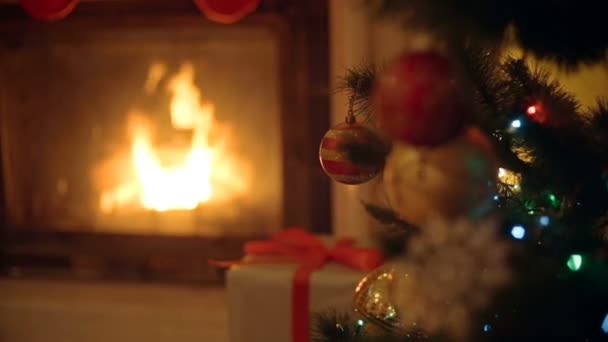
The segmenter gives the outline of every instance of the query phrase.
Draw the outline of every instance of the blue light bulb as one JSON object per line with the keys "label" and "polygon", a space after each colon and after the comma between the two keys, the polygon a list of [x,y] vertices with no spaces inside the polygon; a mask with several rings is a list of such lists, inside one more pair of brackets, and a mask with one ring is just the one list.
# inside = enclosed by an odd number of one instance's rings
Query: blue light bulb
{"label": "blue light bulb", "polygon": [[544,215],[540,217],[539,218],[539,222],[541,226],[546,227],[550,224],[550,218],[548,216]]}
{"label": "blue light bulb", "polygon": [[519,240],[523,239],[526,233],[525,229],[523,226],[519,225],[514,225],[511,230],[511,234],[514,238]]}

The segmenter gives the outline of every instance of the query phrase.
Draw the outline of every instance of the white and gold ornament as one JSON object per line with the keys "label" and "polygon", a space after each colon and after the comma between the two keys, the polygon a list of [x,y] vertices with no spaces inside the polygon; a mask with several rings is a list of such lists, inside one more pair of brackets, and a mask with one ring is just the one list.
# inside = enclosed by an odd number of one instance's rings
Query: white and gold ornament
{"label": "white and gold ornament", "polygon": [[462,216],[478,217],[484,214],[491,208],[492,198],[495,194],[496,164],[491,144],[487,137],[478,128],[468,128],[462,135],[446,144],[430,148],[419,147],[397,142],[386,160],[384,175],[385,190],[391,207],[407,222],[420,226],[424,225],[429,218],[436,217],[454,218]]}

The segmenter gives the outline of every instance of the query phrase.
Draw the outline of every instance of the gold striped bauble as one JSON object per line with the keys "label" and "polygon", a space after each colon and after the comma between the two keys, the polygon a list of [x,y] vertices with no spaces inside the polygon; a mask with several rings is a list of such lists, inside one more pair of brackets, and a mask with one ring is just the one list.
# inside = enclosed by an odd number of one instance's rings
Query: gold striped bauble
{"label": "gold striped bauble", "polygon": [[345,184],[360,184],[369,181],[382,170],[384,162],[385,144],[376,132],[364,125],[357,123],[347,123],[345,122],[332,127],[325,135],[321,142],[319,152],[320,162],[326,174],[336,181]]}

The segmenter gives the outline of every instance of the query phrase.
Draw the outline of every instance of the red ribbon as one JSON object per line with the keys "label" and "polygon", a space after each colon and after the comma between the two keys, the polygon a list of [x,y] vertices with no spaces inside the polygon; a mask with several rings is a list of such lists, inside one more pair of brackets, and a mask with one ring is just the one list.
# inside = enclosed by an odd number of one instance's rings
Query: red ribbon
{"label": "red ribbon", "polygon": [[214,265],[229,266],[237,264],[292,262],[299,264],[292,280],[292,342],[308,342],[309,336],[309,314],[310,274],[330,262],[335,262],[362,271],[369,272],[382,264],[384,260],[383,253],[379,249],[354,247],[354,239],[340,239],[334,246],[328,247],[318,238],[306,230],[299,228],[289,228],[274,234],[269,240],[257,241],[251,241],[245,244],[244,251],[246,255],[263,257],[248,261],[226,262],[211,261]]}

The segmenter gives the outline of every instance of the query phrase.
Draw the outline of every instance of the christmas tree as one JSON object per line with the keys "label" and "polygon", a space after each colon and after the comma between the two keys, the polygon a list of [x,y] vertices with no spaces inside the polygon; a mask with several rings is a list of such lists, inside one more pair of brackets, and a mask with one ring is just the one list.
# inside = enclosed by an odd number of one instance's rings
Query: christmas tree
{"label": "christmas tree", "polygon": [[596,105],[585,109],[548,72],[530,67],[524,58],[511,58],[502,51],[506,39],[517,41],[525,53],[542,60],[556,61],[565,70],[576,69],[580,64],[605,63],[608,36],[599,27],[606,5],[583,1],[510,1],[364,0],[370,11],[431,33],[438,43],[434,49],[404,53],[387,66],[358,65],[345,73],[342,88],[350,95],[349,114],[345,122],[331,129],[320,144],[321,166],[335,181],[356,185],[381,176],[388,204],[363,203],[370,215],[377,219],[386,252],[395,260],[364,277],[354,294],[356,313],[318,313],[313,331],[314,341],[407,341],[430,340],[453,341],[554,340],[585,341],[608,340],[608,102],[598,98]]}

